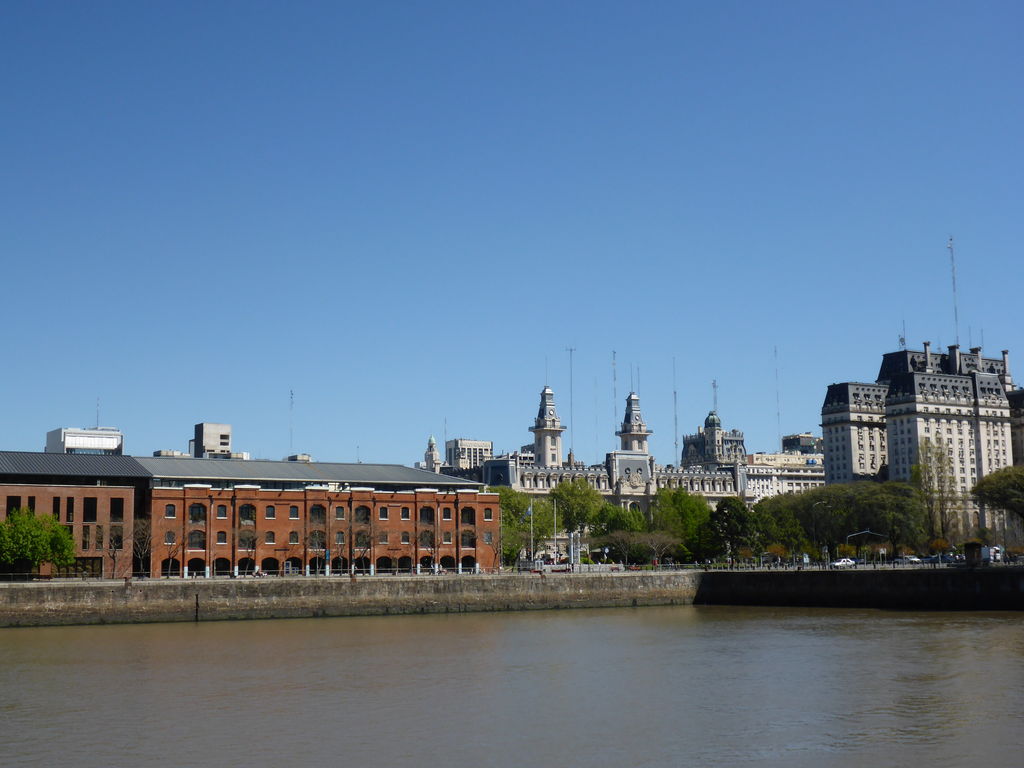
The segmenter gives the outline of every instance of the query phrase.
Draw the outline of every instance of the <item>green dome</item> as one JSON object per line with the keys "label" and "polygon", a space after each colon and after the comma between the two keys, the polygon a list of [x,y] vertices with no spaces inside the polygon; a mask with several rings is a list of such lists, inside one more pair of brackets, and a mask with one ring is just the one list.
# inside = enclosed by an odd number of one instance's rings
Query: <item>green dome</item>
{"label": "green dome", "polygon": [[712,410],[707,417],[705,421],[705,428],[714,427],[719,428],[721,427],[721,423],[720,419],[717,414],[716,411]]}

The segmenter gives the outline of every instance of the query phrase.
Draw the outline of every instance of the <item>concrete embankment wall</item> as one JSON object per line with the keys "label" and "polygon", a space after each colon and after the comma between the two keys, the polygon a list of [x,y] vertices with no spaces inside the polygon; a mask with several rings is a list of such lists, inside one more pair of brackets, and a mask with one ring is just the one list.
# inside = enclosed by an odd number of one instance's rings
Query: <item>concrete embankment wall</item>
{"label": "concrete embankment wall", "polygon": [[183,579],[133,581],[129,586],[120,581],[0,584],[0,627],[111,623],[126,623],[517,610],[683,604],[806,606],[927,610],[1024,610],[1024,568],[926,569],[834,571],[699,571],[537,575],[380,577],[337,578]]}
{"label": "concrete embankment wall", "polygon": [[694,600],[695,604],[843,607],[924,610],[1024,610],[1024,568],[995,567],[975,569],[947,568],[928,568],[857,570],[756,572],[752,571],[714,571],[703,574]]}
{"label": "concrete embankment wall", "polygon": [[690,572],[537,575],[378,577],[337,578],[181,579],[123,582],[83,582],[8,584],[0,586],[0,626],[19,626],[341,616],[683,604],[692,604],[701,573]]}

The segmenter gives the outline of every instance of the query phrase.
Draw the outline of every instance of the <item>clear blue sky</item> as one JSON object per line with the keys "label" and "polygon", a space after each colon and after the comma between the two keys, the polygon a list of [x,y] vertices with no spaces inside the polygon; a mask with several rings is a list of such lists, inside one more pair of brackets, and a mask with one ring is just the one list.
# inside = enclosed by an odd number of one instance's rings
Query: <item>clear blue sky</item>
{"label": "clear blue sky", "polygon": [[[1022,323],[1024,6],[1017,2],[108,2],[9,2],[1,9],[0,238],[5,309],[0,449],[41,450],[47,429],[96,423],[120,427],[132,454],[185,446],[195,421],[233,423],[236,449],[272,459],[303,450],[320,460],[415,462],[433,433],[494,440],[497,451],[525,444],[545,378],[569,422],[569,346],[574,347],[574,442],[578,457],[595,462],[611,449],[633,369],[658,462],[673,463],[673,363],[675,359],[680,433],[692,432],[712,406],[711,379],[717,379],[723,424],[746,431],[748,450],[775,450],[779,433],[815,431],[828,383],[874,379],[882,353],[896,349],[904,323],[909,345],[954,343],[955,333],[947,237],[955,236],[961,344],[1010,349],[1012,369],[1024,380]],[[613,402],[611,351],[617,351],[618,402]]]}

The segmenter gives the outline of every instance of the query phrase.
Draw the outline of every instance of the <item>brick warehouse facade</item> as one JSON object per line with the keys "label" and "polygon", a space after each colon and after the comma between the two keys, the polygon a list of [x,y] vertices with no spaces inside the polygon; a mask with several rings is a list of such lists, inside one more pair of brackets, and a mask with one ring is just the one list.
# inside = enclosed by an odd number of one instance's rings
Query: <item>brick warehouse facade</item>
{"label": "brick warehouse facade", "polygon": [[[490,570],[500,564],[500,511],[497,494],[485,493],[477,483],[396,465],[347,464],[155,457],[151,458],[0,452],[0,481],[10,508],[32,506],[38,514],[49,512],[70,528],[76,544],[77,573],[118,578],[130,574],[181,576],[374,573]],[[39,575],[52,575],[44,564]]]}
{"label": "brick warehouse facade", "polygon": [[499,525],[498,496],[465,488],[450,492],[429,488],[390,492],[358,487],[339,492],[318,488],[291,490],[266,489],[244,483],[229,489],[216,489],[204,484],[189,484],[179,488],[154,488],[151,501],[152,537],[151,573],[163,575],[231,575],[295,573],[316,574],[368,573],[421,572],[439,569],[462,571],[495,568],[499,561]]}

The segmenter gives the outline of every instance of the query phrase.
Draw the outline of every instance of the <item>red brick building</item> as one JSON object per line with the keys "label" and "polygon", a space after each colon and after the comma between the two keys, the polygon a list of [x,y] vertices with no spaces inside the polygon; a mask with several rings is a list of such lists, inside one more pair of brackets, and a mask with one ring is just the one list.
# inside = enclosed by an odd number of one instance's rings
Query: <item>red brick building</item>
{"label": "red brick building", "polygon": [[9,508],[27,507],[54,514],[71,529],[77,548],[77,572],[118,577],[131,573],[170,576],[384,573],[467,572],[497,568],[500,562],[500,512],[497,494],[485,493],[477,483],[397,465],[346,464],[162,457],[145,458],[0,452],[0,480]]}
{"label": "red brick building", "polygon": [[68,528],[76,545],[76,565],[60,572],[45,563],[40,566],[41,576],[84,575],[121,578],[133,572],[133,541],[135,534],[135,521],[145,510],[140,501],[149,481],[146,471],[129,457],[16,452],[0,452],[0,520],[12,509],[26,508],[39,514],[50,514]]}

